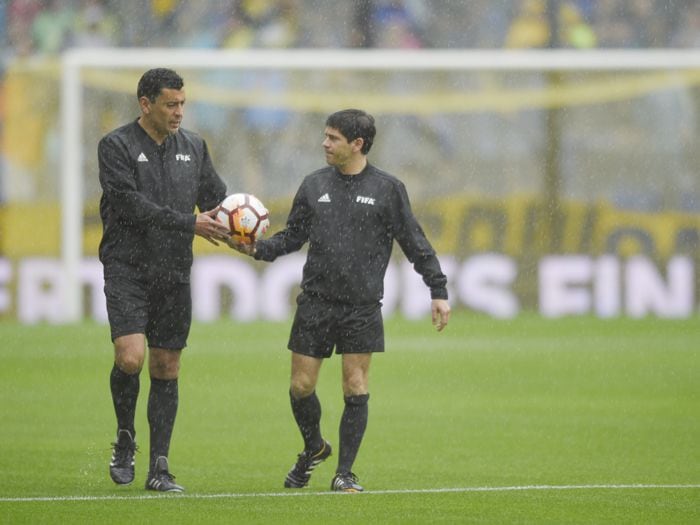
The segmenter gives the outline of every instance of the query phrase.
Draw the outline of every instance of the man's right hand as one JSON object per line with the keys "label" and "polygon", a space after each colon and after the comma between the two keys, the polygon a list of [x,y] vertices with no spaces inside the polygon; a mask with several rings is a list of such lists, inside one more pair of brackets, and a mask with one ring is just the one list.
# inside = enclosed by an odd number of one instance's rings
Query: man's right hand
{"label": "man's right hand", "polygon": [[216,220],[216,215],[218,212],[218,208],[215,208],[206,212],[200,213],[196,216],[194,231],[195,234],[203,238],[217,246],[219,245],[217,241],[226,242],[230,239],[230,231],[227,226]]}

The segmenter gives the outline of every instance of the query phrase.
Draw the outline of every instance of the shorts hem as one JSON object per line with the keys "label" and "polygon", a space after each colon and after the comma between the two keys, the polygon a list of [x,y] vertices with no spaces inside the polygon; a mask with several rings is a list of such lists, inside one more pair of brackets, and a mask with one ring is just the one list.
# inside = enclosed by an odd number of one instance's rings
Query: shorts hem
{"label": "shorts hem", "polygon": [[152,348],[156,348],[168,351],[180,351],[185,349],[187,345],[180,346],[170,345],[161,345],[148,343],[147,345],[149,349]]}
{"label": "shorts hem", "polygon": [[355,351],[349,351],[339,352],[336,350],[326,353],[321,354],[304,350],[288,347],[291,352],[315,358],[323,359],[327,359],[331,357],[335,354],[337,355],[350,354],[361,354],[382,353],[386,350],[382,349],[378,349]]}
{"label": "shorts hem", "polygon": [[135,335],[137,334],[144,335],[145,338],[145,333],[142,331],[134,329],[129,330],[129,329],[125,330],[122,330],[117,332],[115,331],[111,331],[111,339],[113,343],[117,338],[130,335]]}
{"label": "shorts hem", "polygon": [[169,351],[180,351],[187,347],[187,344],[178,345],[171,343],[162,344],[154,343],[149,341],[146,335],[143,331],[135,330],[125,330],[118,332],[113,332],[111,335],[111,340],[113,344],[117,338],[130,335],[143,335],[148,348],[157,348]]}

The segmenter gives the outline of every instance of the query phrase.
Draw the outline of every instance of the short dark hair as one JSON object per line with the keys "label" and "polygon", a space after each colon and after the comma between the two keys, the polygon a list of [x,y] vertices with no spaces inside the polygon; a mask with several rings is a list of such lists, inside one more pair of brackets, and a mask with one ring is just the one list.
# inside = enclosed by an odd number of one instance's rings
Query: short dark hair
{"label": "short dark hair", "polygon": [[326,126],[332,128],[339,130],[342,134],[349,142],[359,138],[363,138],[363,144],[361,152],[366,155],[371,149],[376,132],[375,123],[373,116],[359,109],[346,109],[334,113],[329,116],[326,121]]}
{"label": "short dark hair", "polygon": [[153,103],[156,99],[160,94],[162,89],[172,89],[179,90],[183,88],[184,84],[184,80],[173,70],[165,68],[157,68],[149,70],[144,73],[139,81],[137,89],[137,98],[146,97]]}

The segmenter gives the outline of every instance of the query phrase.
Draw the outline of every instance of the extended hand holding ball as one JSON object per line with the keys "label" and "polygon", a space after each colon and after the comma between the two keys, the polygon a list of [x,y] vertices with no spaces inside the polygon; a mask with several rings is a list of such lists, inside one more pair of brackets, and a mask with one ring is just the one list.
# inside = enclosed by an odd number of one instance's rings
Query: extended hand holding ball
{"label": "extended hand holding ball", "polygon": [[243,193],[236,193],[225,198],[219,206],[216,219],[229,227],[231,234],[231,244],[253,245],[256,240],[264,235],[270,226],[269,212],[259,199],[251,194]]}

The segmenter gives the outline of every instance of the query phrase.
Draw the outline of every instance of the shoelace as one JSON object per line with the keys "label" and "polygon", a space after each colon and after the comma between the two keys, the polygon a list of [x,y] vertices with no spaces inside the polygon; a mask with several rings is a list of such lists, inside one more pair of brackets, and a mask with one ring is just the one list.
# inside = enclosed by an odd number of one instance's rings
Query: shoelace
{"label": "shoelace", "polygon": [[341,475],[338,479],[339,482],[343,484],[348,481],[353,484],[355,484],[359,482],[359,478],[353,473],[351,472],[346,475]]}
{"label": "shoelace", "polygon": [[115,454],[119,454],[123,455],[128,452],[132,452],[135,453],[139,452],[139,448],[137,444],[129,445],[131,444],[121,445],[117,442],[112,442],[111,445],[112,449]]}

